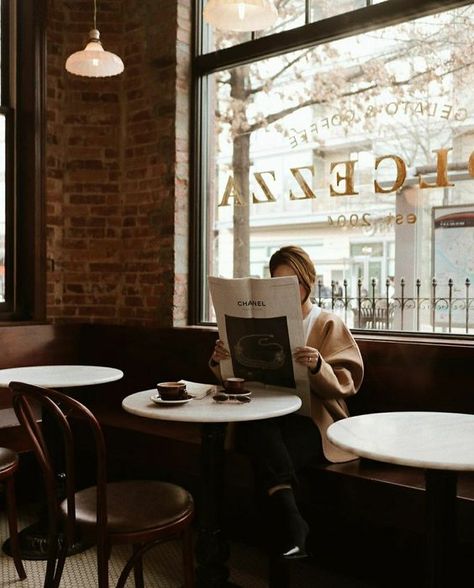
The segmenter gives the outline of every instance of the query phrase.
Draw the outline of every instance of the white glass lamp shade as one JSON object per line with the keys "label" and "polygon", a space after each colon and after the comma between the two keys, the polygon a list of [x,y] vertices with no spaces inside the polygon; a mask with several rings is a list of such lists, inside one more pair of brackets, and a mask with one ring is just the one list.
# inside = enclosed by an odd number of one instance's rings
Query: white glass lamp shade
{"label": "white glass lamp shade", "polygon": [[89,37],[88,42],[84,50],[76,52],[69,56],[65,65],[67,71],[75,75],[87,77],[108,77],[117,75],[123,72],[124,68],[123,60],[115,54],[104,50],[100,41],[100,34],[98,30],[92,29],[89,33]]}
{"label": "white glass lamp shade", "polygon": [[265,29],[271,27],[276,21],[278,14],[272,0],[208,0],[203,12],[204,20],[218,29],[232,31],[256,31]]}

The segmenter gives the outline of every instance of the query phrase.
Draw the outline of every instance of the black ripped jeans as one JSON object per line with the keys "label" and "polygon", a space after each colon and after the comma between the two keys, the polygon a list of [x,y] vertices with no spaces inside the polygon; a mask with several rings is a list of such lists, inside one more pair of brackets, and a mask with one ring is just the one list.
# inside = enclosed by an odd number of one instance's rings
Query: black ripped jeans
{"label": "black ripped jeans", "polygon": [[254,468],[257,491],[263,493],[276,485],[297,483],[297,472],[312,462],[324,460],[321,437],[319,430],[311,418],[298,415],[291,414],[280,417],[239,423],[236,434],[237,447],[251,458]]}

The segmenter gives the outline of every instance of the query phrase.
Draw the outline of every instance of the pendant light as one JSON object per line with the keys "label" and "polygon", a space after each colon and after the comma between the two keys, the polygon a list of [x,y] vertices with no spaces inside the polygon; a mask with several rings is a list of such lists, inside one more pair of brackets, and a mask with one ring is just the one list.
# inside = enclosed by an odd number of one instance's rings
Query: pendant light
{"label": "pendant light", "polygon": [[76,52],[69,56],[66,62],[65,67],[67,71],[75,75],[87,77],[108,77],[117,75],[123,72],[124,68],[123,60],[116,55],[103,49],[100,39],[100,34],[97,28],[96,24],[97,2],[94,0],[94,17],[93,24],[94,28],[90,30],[87,44],[84,50]]}
{"label": "pendant light", "polygon": [[273,3],[273,0],[208,0],[203,12],[204,20],[218,29],[230,31],[256,31],[266,29],[272,26],[277,19],[278,13]]}

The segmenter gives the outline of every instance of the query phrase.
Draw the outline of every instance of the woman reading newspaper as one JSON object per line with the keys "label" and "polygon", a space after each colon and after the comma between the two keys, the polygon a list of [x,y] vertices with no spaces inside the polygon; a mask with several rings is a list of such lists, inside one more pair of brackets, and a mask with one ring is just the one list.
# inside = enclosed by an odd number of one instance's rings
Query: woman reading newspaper
{"label": "woman reading newspaper", "polygon": [[[304,334],[306,345],[293,350],[294,360],[306,367],[311,390],[311,418],[294,414],[271,419],[253,421],[239,424],[237,431],[237,445],[251,456],[254,465],[257,487],[262,496],[272,528],[267,530],[274,543],[273,548],[285,558],[306,557],[305,545],[309,529],[298,508],[293,491],[299,470],[313,461],[324,459],[330,462],[339,462],[354,459],[353,455],[342,451],[331,444],[326,435],[326,430],[331,423],[348,416],[345,398],[356,393],[361,384],[363,376],[363,363],[358,347],[349,330],[338,316],[312,303],[310,295],[316,279],[315,268],[308,254],[298,246],[286,246],[274,253],[269,261],[271,277],[297,276],[299,282]],[[210,362],[211,368],[220,379],[220,362],[229,358],[229,353],[221,340],[217,340]]]}

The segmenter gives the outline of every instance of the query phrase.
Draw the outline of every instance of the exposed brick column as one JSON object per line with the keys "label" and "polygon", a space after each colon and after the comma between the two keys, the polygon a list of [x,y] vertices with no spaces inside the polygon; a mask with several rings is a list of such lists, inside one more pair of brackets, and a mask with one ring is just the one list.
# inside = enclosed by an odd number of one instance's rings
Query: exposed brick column
{"label": "exposed brick column", "polygon": [[174,221],[175,225],[175,285],[173,306],[174,310],[174,325],[186,325],[188,301],[188,273],[189,261],[188,257],[189,245],[189,182],[190,166],[189,155],[191,151],[190,146],[190,134],[191,54],[191,2],[187,0],[177,0],[177,39],[176,54],[177,58],[176,81],[176,151],[175,194],[176,204]]}
{"label": "exposed brick column", "polygon": [[188,7],[178,8],[175,1],[109,0],[99,2],[98,25],[105,48],[120,54],[126,65],[122,76],[107,79],[77,78],[64,71],[65,58],[72,52],[82,48],[92,21],[92,2],[50,0],[48,26],[48,255],[54,262],[54,270],[48,274],[48,317],[57,321],[82,321],[169,326],[186,322],[189,91],[189,74],[190,28]]}

